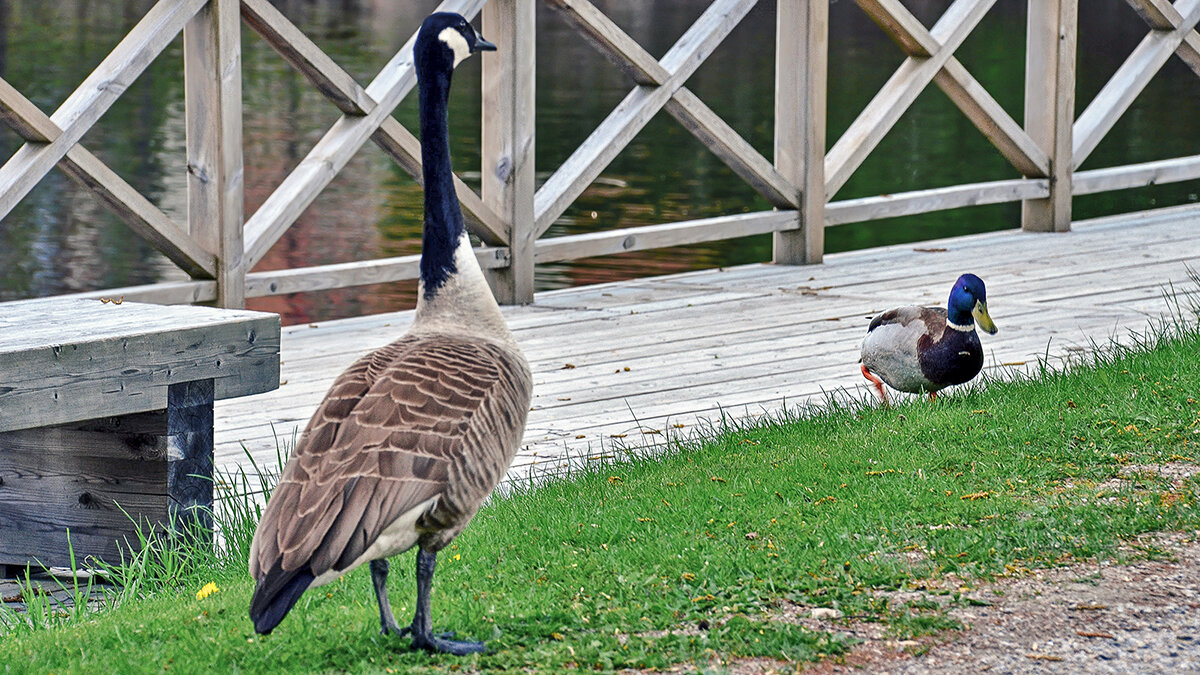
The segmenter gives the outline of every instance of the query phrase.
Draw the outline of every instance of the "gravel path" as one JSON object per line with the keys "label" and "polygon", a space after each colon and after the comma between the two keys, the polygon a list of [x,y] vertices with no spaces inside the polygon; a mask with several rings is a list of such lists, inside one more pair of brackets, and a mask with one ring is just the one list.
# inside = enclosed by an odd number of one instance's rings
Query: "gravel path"
{"label": "gravel path", "polygon": [[[840,664],[829,662],[815,665],[806,672],[821,673],[861,672],[910,674],[953,673],[1200,673],[1200,533],[1156,535],[1146,541],[1173,552],[1174,561],[1145,561],[1128,565],[1104,564],[1077,565],[1037,571],[1027,576],[976,587],[967,595],[988,605],[953,608],[949,613],[967,628],[915,641],[901,642],[887,639],[877,625],[836,625],[840,622],[804,620],[809,626],[848,633],[864,641]],[[753,670],[763,672],[761,662]],[[946,579],[949,588],[957,581]]]}

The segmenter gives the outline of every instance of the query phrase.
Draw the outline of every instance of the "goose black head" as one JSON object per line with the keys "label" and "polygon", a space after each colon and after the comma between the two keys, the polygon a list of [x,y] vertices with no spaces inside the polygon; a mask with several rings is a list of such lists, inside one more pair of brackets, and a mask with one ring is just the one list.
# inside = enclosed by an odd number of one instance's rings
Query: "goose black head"
{"label": "goose black head", "polygon": [[979,327],[991,334],[997,333],[997,329],[988,312],[984,282],[976,275],[967,273],[959,277],[951,291],[947,307],[949,321],[961,325],[969,325],[973,321],[978,323]]}
{"label": "goose black head", "polygon": [[448,73],[473,53],[481,51],[496,51],[496,45],[482,38],[462,15],[450,12],[440,12],[429,15],[423,23],[414,46],[414,58],[418,71],[436,70]]}

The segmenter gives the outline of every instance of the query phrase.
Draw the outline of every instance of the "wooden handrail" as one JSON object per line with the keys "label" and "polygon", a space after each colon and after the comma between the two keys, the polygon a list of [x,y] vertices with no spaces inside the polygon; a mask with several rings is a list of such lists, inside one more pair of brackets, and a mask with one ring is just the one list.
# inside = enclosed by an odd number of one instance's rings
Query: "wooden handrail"
{"label": "wooden handrail", "polygon": [[[818,263],[823,255],[825,227],[979,204],[1022,202],[1022,228],[1032,231],[1066,231],[1070,225],[1072,196],[1200,177],[1200,155],[1083,171],[1078,169],[1173,53],[1200,76],[1200,0],[1125,0],[1147,22],[1147,35],[1077,119],[1073,116],[1079,0],[1028,0],[1024,125],[1018,124],[954,55],[996,0],[956,0],[929,30],[898,0],[854,0],[898,44],[906,59],[826,154],[825,147],[829,0],[776,0],[775,131],[773,159],[762,156],[684,83],[755,5],[769,0],[714,0],[662,59],[656,59],[589,0],[443,0],[438,9],[482,16],[483,32],[504,48],[483,61],[482,189],[477,193],[456,177],[455,186],[473,232],[486,244],[477,253],[499,299],[507,303],[532,302],[535,264],[773,232],[776,263]],[[369,85],[362,86],[267,0],[160,0],[54,114],[45,113],[0,78],[0,119],[26,142],[0,169],[0,218],[55,165],[83,185],[192,279],[95,293],[172,303],[210,302],[233,307],[252,297],[408,279],[418,276],[415,256],[248,273],[369,138],[409,174],[420,180],[420,141],[390,114],[415,85],[410,38]],[[546,231],[659,110],[665,110],[766,200],[775,210],[613,231],[545,238]],[[79,143],[120,94],[181,31],[185,36],[189,193],[188,223],[176,223]],[[248,220],[242,214],[240,22],[249,26],[339,109],[343,115]],[[921,93],[931,84],[939,87],[1014,168],[1014,178],[829,202]],[[537,4],[551,7],[630,78],[631,92],[537,190],[534,178],[534,88]]]}

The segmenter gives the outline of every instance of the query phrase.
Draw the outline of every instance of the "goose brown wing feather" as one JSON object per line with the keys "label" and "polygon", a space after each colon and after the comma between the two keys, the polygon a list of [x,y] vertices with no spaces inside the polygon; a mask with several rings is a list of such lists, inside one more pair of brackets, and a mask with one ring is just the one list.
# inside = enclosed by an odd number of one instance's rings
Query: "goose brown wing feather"
{"label": "goose brown wing feather", "polygon": [[439,335],[409,336],[364,356],[339,377],[305,430],[266,508],[251,550],[251,575],[257,578],[280,559],[284,571],[308,565],[315,576],[351,565],[394,519],[434,497],[440,497],[420,525],[431,528],[452,528],[451,537],[466,524],[506,470],[522,434],[532,385],[527,365],[515,350],[485,340]]}

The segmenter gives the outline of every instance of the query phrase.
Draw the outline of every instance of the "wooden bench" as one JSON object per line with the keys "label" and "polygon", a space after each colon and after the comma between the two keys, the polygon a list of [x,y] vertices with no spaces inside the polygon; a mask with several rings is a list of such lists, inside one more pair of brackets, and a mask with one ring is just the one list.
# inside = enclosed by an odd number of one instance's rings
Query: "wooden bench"
{"label": "wooden bench", "polygon": [[176,534],[198,526],[198,532],[211,532],[213,492],[213,401],[276,389],[279,382],[280,319],[274,314],[190,306],[164,306],[83,299],[56,298],[0,303],[0,565],[69,565],[68,532],[79,565],[89,556],[117,560],[126,540],[136,545],[135,522],[159,524]]}

